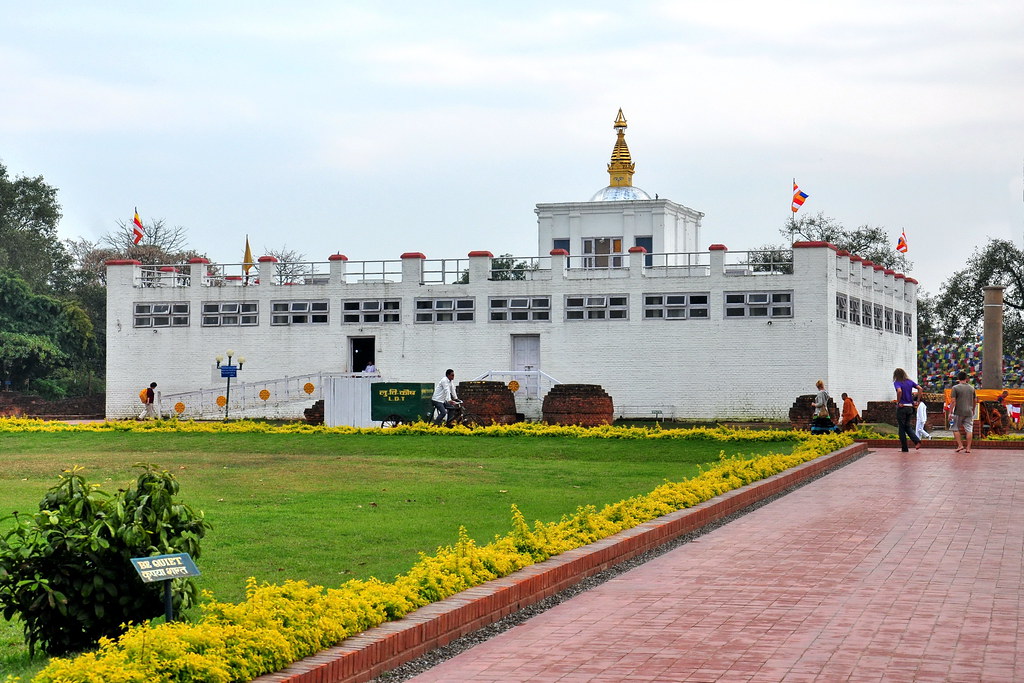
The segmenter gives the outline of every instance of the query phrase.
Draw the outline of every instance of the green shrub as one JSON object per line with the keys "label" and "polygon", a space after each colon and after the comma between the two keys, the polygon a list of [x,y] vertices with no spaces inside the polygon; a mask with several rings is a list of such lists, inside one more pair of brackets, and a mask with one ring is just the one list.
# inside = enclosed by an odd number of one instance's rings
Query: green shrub
{"label": "green shrub", "polygon": [[[185,552],[196,558],[200,555],[199,542],[208,527],[202,513],[173,500],[180,486],[172,475],[152,465],[136,465],[143,470],[127,489],[110,496],[85,480],[80,467],[63,472],[57,485],[48,491],[34,515],[14,514],[14,527],[0,538],[0,607],[5,618],[20,616],[31,654],[37,646],[54,656],[93,647],[101,637],[117,635],[125,623],[144,621],[163,613],[162,584],[143,584],[129,558]],[[190,579],[174,579],[171,591],[177,608],[186,608],[196,601],[196,588]]]}

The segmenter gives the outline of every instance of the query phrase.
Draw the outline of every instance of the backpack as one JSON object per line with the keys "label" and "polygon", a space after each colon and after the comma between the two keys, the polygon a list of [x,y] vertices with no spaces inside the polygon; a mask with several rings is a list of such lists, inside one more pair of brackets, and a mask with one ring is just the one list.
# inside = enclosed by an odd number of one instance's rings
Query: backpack
{"label": "backpack", "polygon": [[139,394],[140,401],[144,404],[148,404],[148,388],[143,388]]}

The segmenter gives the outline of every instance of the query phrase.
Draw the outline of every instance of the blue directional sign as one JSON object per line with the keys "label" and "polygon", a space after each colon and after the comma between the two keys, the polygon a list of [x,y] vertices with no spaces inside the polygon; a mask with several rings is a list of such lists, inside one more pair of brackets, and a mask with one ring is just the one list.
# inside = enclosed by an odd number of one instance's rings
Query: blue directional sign
{"label": "blue directional sign", "polygon": [[222,378],[233,378],[237,377],[237,373],[238,367],[234,365],[222,365],[220,368]]}

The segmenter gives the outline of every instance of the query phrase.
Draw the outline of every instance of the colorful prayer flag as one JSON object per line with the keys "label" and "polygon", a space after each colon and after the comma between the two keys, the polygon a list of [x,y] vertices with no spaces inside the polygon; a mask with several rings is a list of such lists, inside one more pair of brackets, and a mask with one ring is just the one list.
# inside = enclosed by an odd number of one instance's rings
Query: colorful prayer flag
{"label": "colorful prayer flag", "polygon": [[809,196],[807,193],[801,191],[794,179],[793,186],[793,197],[791,211],[795,214],[804,203]]}
{"label": "colorful prayer flag", "polygon": [[138,245],[143,236],[143,226],[136,207],[135,210],[133,222],[134,225],[133,232],[134,237],[133,244]]}
{"label": "colorful prayer flag", "polygon": [[899,238],[897,242],[896,249],[898,252],[905,253],[908,251],[908,246],[905,233],[905,229]]}
{"label": "colorful prayer flag", "polygon": [[248,237],[247,235],[246,240],[244,253],[243,260],[243,269],[246,275],[248,275],[250,270],[254,265]]}

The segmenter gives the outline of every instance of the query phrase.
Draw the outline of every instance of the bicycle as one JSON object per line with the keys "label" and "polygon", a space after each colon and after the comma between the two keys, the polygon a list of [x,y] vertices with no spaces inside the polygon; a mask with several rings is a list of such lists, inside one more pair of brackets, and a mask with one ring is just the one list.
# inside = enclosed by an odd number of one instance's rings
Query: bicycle
{"label": "bicycle", "polygon": [[484,424],[483,419],[466,406],[463,401],[458,401],[453,405],[448,407],[448,416],[444,425],[450,427],[456,424],[462,425],[470,428]]}

